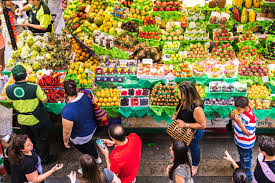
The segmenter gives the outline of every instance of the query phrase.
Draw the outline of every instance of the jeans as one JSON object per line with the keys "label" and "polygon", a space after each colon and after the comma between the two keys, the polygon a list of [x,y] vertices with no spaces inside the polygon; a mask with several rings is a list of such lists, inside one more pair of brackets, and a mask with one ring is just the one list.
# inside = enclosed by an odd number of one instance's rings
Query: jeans
{"label": "jeans", "polygon": [[240,162],[241,168],[245,169],[248,175],[249,180],[252,180],[251,164],[252,158],[252,148],[248,149],[244,149],[240,147],[237,144],[237,149],[240,156]]}
{"label": "jeans", "polygon": [[96,159],[98,159],[99,156],[98,155],[95,144],[92,139],[90,141],[85,144],[79,145],[78,144],[74,144],[74,145],[80,152],[84,154],[88,154],[92,156]]}
{"label": "jeans", "polygon": [[201,140],[204,134],[205,130],[206,129],[200,129],[198,130],[197,130],[189,146],[189,148],[191,152],[192,162],[192,166],[198,166],[200,162],[200,150],[199,143]]}

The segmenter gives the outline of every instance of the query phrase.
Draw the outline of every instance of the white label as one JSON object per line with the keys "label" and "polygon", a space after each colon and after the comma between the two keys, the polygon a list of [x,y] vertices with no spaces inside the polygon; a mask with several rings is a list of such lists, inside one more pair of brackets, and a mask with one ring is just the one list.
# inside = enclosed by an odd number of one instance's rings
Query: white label
{"label": "white label", "polygon": [[189,52],[185,51],[180,51],[179,53],[181,58],[187,58],[187,53]]}
{"label": "white label", "polygon": [[156,24],[161,24],[161,18],[159,17],[155,17]]}
{"label": "white label", "polygon": [[90,5],[87,5],[85,9],[85,12],[88,13],[89,13],[89,11],[91,7]]}
{"label": "white label", "polygon": [[87,67],[85,70],[85,73],[89,73],[89,69]]}
{"label": "white label", "polygon": [[262,76],[262,81],[266,83],[267,81],[268,83],[268,76]]}
{"label": "white label", "polygon": [[152,59],[143,59],[142,62],[144,64],[148,64],[152,65],[153,61]]}
{"label": "white label", "polygon": [[165,82],[166,87],[169,83],[169,80],[167,78],[165,81]]}
{"label": "white label", "polygon": [[239,25],[241,26],[237,26],[237,32],[243,32],[243,25]]}

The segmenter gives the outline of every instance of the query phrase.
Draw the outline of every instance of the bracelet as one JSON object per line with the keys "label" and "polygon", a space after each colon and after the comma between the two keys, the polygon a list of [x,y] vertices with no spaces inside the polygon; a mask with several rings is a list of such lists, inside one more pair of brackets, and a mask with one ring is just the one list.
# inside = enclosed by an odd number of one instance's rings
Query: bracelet
{"label": "bracelet", "polygon": [[189,123],[186,123],[186,128],[189,128],[190,127]]}

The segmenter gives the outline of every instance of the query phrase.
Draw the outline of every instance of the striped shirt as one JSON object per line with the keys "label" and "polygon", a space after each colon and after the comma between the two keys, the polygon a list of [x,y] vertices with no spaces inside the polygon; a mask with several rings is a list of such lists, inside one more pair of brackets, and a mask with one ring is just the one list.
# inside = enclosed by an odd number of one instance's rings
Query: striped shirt
{"label": "striped shirt", "polygon": [[245,149],[249,149],[253,147],[255,143],[256,137],[255,133],[256,125],[256,118],[254,113],[250,107],[250,111],[249,112],[245,112],[241,114],[239,114],[241,118],[244,125],[248,131],[248,132],[252,135],[248,137],[241,129],[236,121],[234,121],[234,139],[236,144],[240,147]]}

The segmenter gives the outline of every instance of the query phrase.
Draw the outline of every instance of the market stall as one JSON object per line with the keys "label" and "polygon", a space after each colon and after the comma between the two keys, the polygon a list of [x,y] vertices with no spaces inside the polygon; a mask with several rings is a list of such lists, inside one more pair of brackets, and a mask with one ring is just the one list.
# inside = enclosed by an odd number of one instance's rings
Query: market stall
{"label": "market stall", "polygon": [[[42,37],[33,35],[27,31],[18,36],[17,44],[18,50],[13,51],[12,56],[7,66],[11,68],[17,64],[22,64],[27,68],[29,75],[29,81],[38,83],[46,93],[50,102],[44,105],[48,111],[59,114],[65,105],[64,94],[62,87],[64,80],[74,79],[80,88],[92,89],[98,105],[102,107],[112,118],[121,118],[125,126],[131,128],[165,128],[171,121],[171,117],[175,113],[179,98],[178,84],[185,80],[194,82],[204,103],[204,109],[207,119],[207,128],[217,129],[224,129],[229,120],[228,116],[234,108],[234,98],[240,96],[247,96],[258,120],[257,127],[265,129],[275,129],[274,75],[275,71],[274,3],[268,1],[236,0],[232,2],[224,0],[207,2],[201,1],[192,2],[188,1],[171,1],[131,0],[122,2],[113,0],[102,1],[92,0],[75,0],[71,2],[63,1],[64,15],[66,29],[62,35],[46,34]],[[11,107],[5,100],[0,104]],[[14,82],[11,76],[8,85]],[[10,73],[6,71],[2,73],[9,75]]]}

